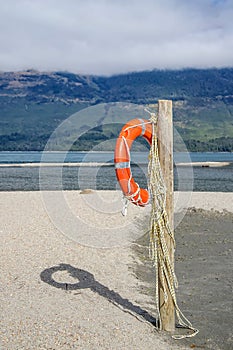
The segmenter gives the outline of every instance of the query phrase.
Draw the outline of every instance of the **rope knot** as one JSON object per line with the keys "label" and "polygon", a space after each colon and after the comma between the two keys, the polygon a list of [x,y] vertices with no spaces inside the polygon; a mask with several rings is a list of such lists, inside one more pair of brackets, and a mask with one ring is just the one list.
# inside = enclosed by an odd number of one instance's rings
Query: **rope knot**
{"label": "rope knot", "polygon": [[147,108],[144,108],[145,111],[150,114],[150,119],[148,120],[152,123],[156,124],[158,119],[158,117],[156,113],[154,112],[153,112]]}
{"label": "rope knot", "polygon": [[149,120],[151,121],[149,122],[156,124],[157,122],[158,117],[157,117],[156,113],[151,112],[150,115],[151,116]]}

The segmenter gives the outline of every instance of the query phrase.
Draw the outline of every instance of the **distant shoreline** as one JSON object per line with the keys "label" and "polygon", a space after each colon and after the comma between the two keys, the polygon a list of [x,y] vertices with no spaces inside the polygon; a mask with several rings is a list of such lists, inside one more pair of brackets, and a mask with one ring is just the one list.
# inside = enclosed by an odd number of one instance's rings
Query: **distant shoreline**
{"label": "distant shoreline", "polygon": [[[95,167],[110,166],[114,166],[114,163],[98,162],[59,162],[54,163],[52,162],[45,162],[47,163],[39,162],[30,162],[22,163],[24,162],[20,163],[0,163],[0,167],[54,167]],[[213,162],[207,161],[205,162],[175,163],[176,168],[177,167],[223,167],[233,165],[233,162]],[[146,163],[138,163],[138,165],[146,165]]]}
{"label": "distant shoreline", "polygon": [[26,162],[28,163],[4,163],[0,164],[0,167],[64,167],[81,167],[88,166],[86,167],[110,166],[114,166],[114,163],[107,163],[93,162],[89,162],[81,163],[83,162],[74,163],[68,162],[52,163],[54,162],[49,163],[45,163],[39,162],[30,163]]}
{"label": "distant shoreline", "polygon": [[207,161],[205,162],[199,162],[183,163],[177,163],[175,164],[176,166],[189,167],[220,167],[228,166],[232,164],[233,164],[233,162],[211,162]]}

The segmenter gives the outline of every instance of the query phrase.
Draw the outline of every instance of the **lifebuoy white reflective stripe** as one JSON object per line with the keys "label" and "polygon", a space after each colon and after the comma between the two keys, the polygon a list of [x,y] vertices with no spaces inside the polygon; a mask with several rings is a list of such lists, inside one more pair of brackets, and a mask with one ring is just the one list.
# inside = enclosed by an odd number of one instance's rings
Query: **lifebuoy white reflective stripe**
{"label": "lifebuoy white reflective stripe", "polygon": [[138,119],[141,123],[142,130],[140,136],[144,136],[145,130],[146,132],[146,127],[145,123],[143,119]]}
{"label": "lifebuoy white reflective stripe", "polygon": [[130,162],[118,162],[120,163],[115,163],[115,169],[120,169],[129,168],[130,166]]}

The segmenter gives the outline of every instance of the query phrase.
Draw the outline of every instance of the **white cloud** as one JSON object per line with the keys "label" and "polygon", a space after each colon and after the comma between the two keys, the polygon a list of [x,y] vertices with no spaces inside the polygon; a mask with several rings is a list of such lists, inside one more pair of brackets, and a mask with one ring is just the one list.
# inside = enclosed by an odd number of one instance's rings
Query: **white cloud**
{"label": "white cloud", "polygon": [[158,68],[209,67],[233,66],[233,2],[229,0],[198,0],[194,1],[178,0],[71,0],[0,0],[0,70],[17,70],[31,68],[42,70],[67,70],[78,73],[99,74],[110,74],[138,70]]}

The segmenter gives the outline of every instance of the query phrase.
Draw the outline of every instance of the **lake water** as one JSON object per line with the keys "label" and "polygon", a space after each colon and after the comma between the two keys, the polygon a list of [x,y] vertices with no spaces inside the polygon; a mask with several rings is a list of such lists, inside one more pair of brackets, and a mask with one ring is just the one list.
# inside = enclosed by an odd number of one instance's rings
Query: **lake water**
{"label": "lake water", "polygon": [[[52,152],[44,154],[41,152],[0,152],[0,165],[7,164],[7,166],[0,166],[0,177],[1,175],[0,188],[1,191],[16,191],[39,190],[41,182],[43,190],[55,190],[59,189],[70,190],[82,189],[86,188],[110,190],[118,189],[118,186],[113,165],[113,152],[68,152],[67,154],[63,152]],[[211,191],[224,192],[233,192],[233,153],[175,153],[174,156],[175,169],[174,174],[174,184],[175,190]],[[132,152],[132,172],[136,181],[143,187],[147,187],[147,176],[148,152]],[[191,161],[194,162],[230,162],[230,166],[210,167],[176,167],[176,163],[186,163]],[[63,167],[51,166],[41,168],[30,166],[15,166],[26,163],[41,163],[39,162],[54,163],[64,163]],[[87,166],[68,166],[68,163],[85,163]]]}
{"label": "lake water", "polygon": [[[113,162],[114,157],[113,152],[43,152],[37,151],[19,152],[21,151],[13,152],[4,151],[0,153],[0,163],[9,163],[7,164],[16,163],[38,163],[44,161],[54,163],[63,162],[67,163],[78,162]],[[219,162],[233,162],[233,153],[227,152],[192,152],[188,153],[181,152],[177,153],[174,153],[174,162],[187,162],[191,160],[193,162],[206,162],[210,161]],[[137,163],[143,163],[147,164],[148,160],[148,152],[132,152],[131,156],[133,161]]]}

